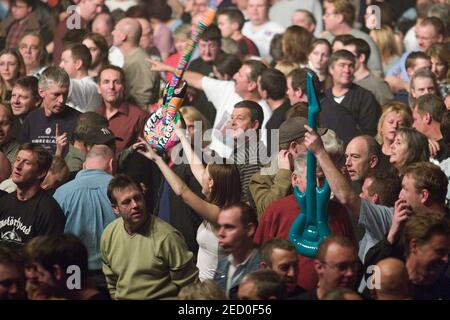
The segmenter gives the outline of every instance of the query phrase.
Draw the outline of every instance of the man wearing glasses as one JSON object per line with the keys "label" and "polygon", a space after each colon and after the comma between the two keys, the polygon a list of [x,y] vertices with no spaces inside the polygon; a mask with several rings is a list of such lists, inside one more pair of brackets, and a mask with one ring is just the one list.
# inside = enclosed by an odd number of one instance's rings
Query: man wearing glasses
{"label": "man wearing glasses", "polygon": [[329,292],[333,290],[345,288],[354,290],[361,267],[361,264],[357,254],[357,249],[355,245],[350,239],[343,236],[335,235],[331,235],[320,244],[318,250],[315,262],[315,268],[319,280],[317,288],[306,292],[298,296],[298,300],[321,300]]}

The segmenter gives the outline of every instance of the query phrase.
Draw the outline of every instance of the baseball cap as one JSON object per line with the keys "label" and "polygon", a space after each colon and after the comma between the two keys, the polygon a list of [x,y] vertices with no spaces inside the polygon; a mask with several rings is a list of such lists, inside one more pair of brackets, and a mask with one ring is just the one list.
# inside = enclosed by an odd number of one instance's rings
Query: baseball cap
{"label": "baseball cap", "polygon": [[[286,120],[280,125],[279,130],[279,144],[288,143],[304,136],[307,131],[304,127],[307,123],[307,119],[302,117],[294,117]],[[319,135],[325,134],[327,130],[326,128],[318,128],[317,131]]]}
{"label": "baseball cap", "polygon": [[85,142],[91,144],[106,144],[114,140],[123,141],[123,139],[115,136],[109,128],[103,127],[96,127],[98,128],[93,128],[87,132],[85,139]]}

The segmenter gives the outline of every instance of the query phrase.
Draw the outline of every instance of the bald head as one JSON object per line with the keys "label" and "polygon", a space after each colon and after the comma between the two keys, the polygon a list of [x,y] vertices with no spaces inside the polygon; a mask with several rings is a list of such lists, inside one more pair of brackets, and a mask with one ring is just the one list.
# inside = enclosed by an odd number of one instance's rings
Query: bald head
{"label": "bald head", "polygon": [[134,46],[139,46],[139,42],[141,37],[142,32],[142,28],[140,24],[136,19],[132,18],[122,18],[117,24],[113,32],[114,44],[119,46],[124,43]]}
{"label": "bald head", "polygon": [[114,22],[111,16],[107,13],[99,13],[94,19],[92,25],[92,31],[101,35],[107,40],[109,46],[113,45],[112,44],[112,32],[114,28]]}
{"label": "bald head", "polygon": [[406,299],[410,297],[410,283],[407,270],[404,262],[398,259],[394,258],[387,258],[377,263],[377,267],[379,268],[380,276],[380,285],[379,289],[374,289],[377,300],[383,300]]}
{"label": "bald head", "polygon": [[96,169],[105,171],[108,173],[112,174],[113,171],[114,153],[112,149],[105,145],[94,145],[89,151],[86,156],[85,161],[83,165],[83,169]]}
{"label": "bald head", "polygon": [[153,45],[153,29],[149,21],[149,20],[142,18],[137,18],[135,19],[139,22],[142,31],[139,43],[140,47],[146,50],[150,49]]}
{"label": "bald head", "polygon": [[352,181],[359,181],[364,179],[368,174],[370,169],[374,169],[378,165],[380,157],[381,149],[379,145],[373,137],[365,135],[359,136],[352,139],[347,146],[345,153],[346,161],[346,167]]}

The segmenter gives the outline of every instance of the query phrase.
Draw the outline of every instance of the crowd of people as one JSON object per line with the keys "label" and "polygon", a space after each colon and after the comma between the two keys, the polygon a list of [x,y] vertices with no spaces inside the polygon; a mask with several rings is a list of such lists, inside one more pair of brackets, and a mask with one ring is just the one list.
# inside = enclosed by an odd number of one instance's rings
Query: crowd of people
{"label": "crowd of people", "polygon": [[[176,144],[164,150],[151,145],[144,134],[148,119],[165,103],[165,89],[209,5],[207,0],[0,0],[0,299],[146,300],[151,299],[259,300],[278,299],[301,300],[427,300],[450,299],[450,189],[450,0],[219,0],[214,22],[202,33],[182,79],[187,87],[174,134]],[[295,193],[307,191],[307,171],[316,173],[317,186],[329,185],[331,192],[326,211],[330,234],[318,244],[316,257],[302,256],[290,240],[291,225],[303,214]],[[311,79],[320,103],[317,128],[309,127],[307,79]],[[318,168],[311,168],[307,154],[314,155]]]}

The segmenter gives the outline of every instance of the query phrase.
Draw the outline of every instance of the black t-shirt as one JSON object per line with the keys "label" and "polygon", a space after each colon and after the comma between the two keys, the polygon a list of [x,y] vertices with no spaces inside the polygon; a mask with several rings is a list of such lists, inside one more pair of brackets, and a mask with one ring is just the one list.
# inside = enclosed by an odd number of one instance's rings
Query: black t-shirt
{"label": "black t-shirt", "polygon": [[40,144],[53,154],[55,153],[56,149],[55,132],[57,123],[59,124],[60,134],[67,132],[69,141],[70,141],[79,116],[80,112],[66,105],[62,112],[58,114],[54,114],[49,117],[45,116],[44,109],[43,107],[34,110],[27,115],[22,126],[20,143],[31,142]]}
{"label": "black t-shirt", "polygon": [[17,199],[16,191],[0,198],[0,243],[15,247],[20,247],[36,236],[44,235],[59,234],[64,233],[65,219],[63,211],[55,200],[43,190],[41,189],[30,199],[26,201],[21,201]]}

